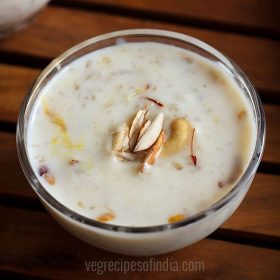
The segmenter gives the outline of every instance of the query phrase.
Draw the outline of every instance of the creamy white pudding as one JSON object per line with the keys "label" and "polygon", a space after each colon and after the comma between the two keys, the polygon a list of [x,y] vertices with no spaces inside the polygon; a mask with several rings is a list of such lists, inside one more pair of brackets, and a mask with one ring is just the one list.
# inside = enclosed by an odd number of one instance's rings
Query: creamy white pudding
{"label": "creamy white pudding", "polygon": [[[252,156],[256,140],[256,127],[251,107],[228,70],[218,63],[209,60],[189,51],[174,46],[157,43],[145,42],[141,43],[124,43],[99,50],[81,57],[62,69],[42,90],[33,107],[27,130],[27,150],[30,162],[42,185],[55,199],[73,211],[86,217],[108,223],[132,227],[157,225],[176,222],[191,216],[211,206],[231,190],[247,167]],[[141,151],[137,151],[137,141],[131,146],[133,118],[137,123],[136,113],[145,109],[149,114],[141,124],[143,126],[148,119],[152,122],[157,116],[164,119],[158,131],[150,126],[144,134],[150,130],[151,137],[147,136],[149,143]],[[123,125],[127,125],[128,146],[123,143],[118,147],[113,147],[117,132],[123,132]],[[147,156],[160,136],[159,132],[164,132],[165,136],[153,156],[157,156],[152,164],[147,161]],[[136,140],[141,140],[138,130]]]}
{"label": "creamy white pudding", "polygon": [[0,0],[0,37],[8,34],[14,30],[21,27],[25,22],[50,1],[48,0]]}

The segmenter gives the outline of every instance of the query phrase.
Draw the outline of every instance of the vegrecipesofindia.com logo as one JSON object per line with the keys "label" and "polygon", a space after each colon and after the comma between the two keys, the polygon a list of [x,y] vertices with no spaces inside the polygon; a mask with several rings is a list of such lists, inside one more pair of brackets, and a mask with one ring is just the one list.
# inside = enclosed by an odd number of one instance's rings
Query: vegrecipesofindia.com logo
{"label": "vegrecipesofindia.com logo", "polygon": [[120,272],[124,274],[128,272],[190,272],[202,272],[205,270],[205,266],[204,261],[200,260],[191,261],[193,260],[178,261],[171,258],[165,257],[167,258],[158,260],[155,258],[150,258],[146,260],[127,260],[123,259],[117,260],[97,260],[85,261],[85,268],[87,272],[93,272],[101,276],[104,272]]}

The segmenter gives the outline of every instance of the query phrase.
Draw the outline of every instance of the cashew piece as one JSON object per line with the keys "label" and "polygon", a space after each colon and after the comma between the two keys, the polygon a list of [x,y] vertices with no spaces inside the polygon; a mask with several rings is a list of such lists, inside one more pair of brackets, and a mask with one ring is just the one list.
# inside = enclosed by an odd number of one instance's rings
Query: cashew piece
{"label": "cashew piece", "polygon": [[171,124],[171,134],[168,140],[164,143],[162,152],[161,153],[162,156],[168,156],[176,153],[180,151],[187,143],[188,134],[189,134],[190,125],[186,119],[184,118],[180,118],[173,120]]}

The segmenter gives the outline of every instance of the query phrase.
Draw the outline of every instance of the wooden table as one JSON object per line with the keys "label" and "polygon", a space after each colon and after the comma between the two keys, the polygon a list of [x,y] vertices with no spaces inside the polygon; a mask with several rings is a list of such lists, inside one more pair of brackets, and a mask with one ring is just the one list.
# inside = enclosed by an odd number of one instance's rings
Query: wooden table
{"label": "wooden table", "polygon": [[115,30],[134,28],[158,28],[181,32],[198,38],[212,45],[234,60],[247,74],[256,87],[264,104],[267,121],[267,139],[264,157],[252,186],[243,203],[233,216],[219,229],[209,237],[187,248],[162,256],[154,257],[158,261],[163,261],[167,258],[181,264],[186,261],[204,261],[204,271],[131,272],[103,271],[103,279],[116,278],[140,279],[147,277],[154,279],[250,279],[280,279],[280,254],[279,250],[280,238],[280,135],[279,130],[280,102],[280,41],[280,12],[277,0],[232,0],[226,1],[214,0],[210,1],[192,0],[134,0],[62,0],[52,2],[26,30],[0,41],[0,211],[1,215],[0,272],[1,279],[19,278],[32,279],[90,279],[97,276],[96,272],[86,272],[85,261],[147,261],[149,258],[133,258],[110,253],[92,247],[75,238],[56,224],[43,208],[27,182],[20,168],[15,147],[15,129],[20,104],[27,90],[36,76],[52,59],[71,46],[90,37]]}

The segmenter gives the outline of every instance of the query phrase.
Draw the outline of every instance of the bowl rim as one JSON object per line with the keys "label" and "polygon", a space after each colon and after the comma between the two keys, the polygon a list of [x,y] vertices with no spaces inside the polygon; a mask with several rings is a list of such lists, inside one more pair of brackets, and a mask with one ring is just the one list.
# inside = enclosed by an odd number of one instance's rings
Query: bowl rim
{"label": "bowl rim", "polygon": [[[154,233],[183,227],[200,221],[220,210],[246,189],[246,187],[255,174],[263,155],[266,131],[265,117],[263,107],[257,92],[247,77],[237,65],[217,50],[204,42],[187,35],[171,31],[156,29],[129,29],[127,30],[115,31],[91,38],[80,43],[67,50],[55,59],[45,68],[34,82],[33,85],[25,97],[21,106],[17,124],[16,138],[17,150],[20,163],[24,173],[31,186],[41,200],[61,214],[81,224],[105,230],[132,233]],[[33,170],[29,161],[26,146],[26,139],[25,134],[27,127],[27,122],[26,113],[30,105],[29,103],[34,94],[38,89],[45,77],[55,69],[60,69],[61,63],[62,62],[78,51],[93,44],[106,40],[115,38],[116,39],[132,35],[137,36],[162,37],[185,42],[206,51],[220,60],[238,76],[244,84],[251,100],[256,120],[257,131],[255,147],[249,164],[241,177],[230,191],[213,205],[181,221],[151,226],[125,226],[100,222],[77,213],[64,205],[57,200],[48,192],[45,189],[39,181],[36,174]]]}

